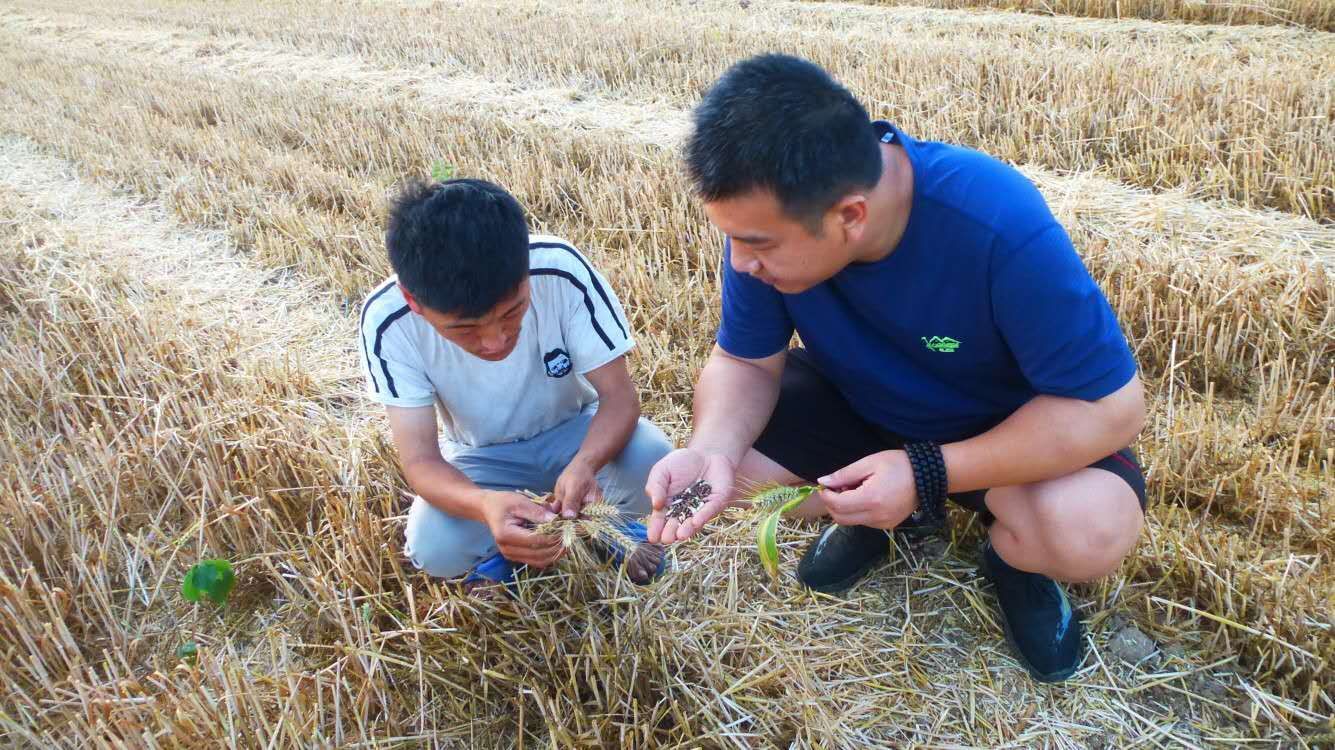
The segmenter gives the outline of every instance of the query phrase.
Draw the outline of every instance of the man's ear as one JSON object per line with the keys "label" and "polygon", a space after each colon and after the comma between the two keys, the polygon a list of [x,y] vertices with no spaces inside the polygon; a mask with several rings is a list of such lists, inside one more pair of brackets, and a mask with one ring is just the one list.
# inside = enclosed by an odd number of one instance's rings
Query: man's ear
{"label": "man's ear", "polygon": [[855,242],[860,240],[867,227],[868,203],[866,195],[861,193],[851,193],[840,199],[831,210],[836,218],[838,227],[843,231],[848,242]]}
{"label": "man's ear", "polygon": [[422,314],[422,309],[420,304],[412,294],[400,283],[396,282],[399,290],[403,296],[410,310],[414,313],[420,315]]}

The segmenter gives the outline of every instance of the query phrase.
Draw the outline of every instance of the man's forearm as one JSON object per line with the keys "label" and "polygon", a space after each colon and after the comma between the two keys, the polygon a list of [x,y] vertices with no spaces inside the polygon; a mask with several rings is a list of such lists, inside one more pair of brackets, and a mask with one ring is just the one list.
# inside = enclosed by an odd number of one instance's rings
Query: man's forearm
{"label": "man's forearm", "polygon": [[1072,473],[1128,445],[1140,431],[1144,414],[1143,399],[1138,381],[1134,381],[1122,392],[1096,402],[1040,395],[1023,406],[995,428],[973,438],[942,446],[951,492],[963,492],[994,487],[1020,485],[1054,478]]}
{"label": "man's forearm", "polygon": [[[690,446],[704,452],[724,454],[737,466],[762,432],[774,409],[779,393],[779,373],[758,365],[740,361],[716,350],[701,373],[694,395],[694,428]],[[781,371],[782,359],[777,367]]]}
{"label": "man's forearm", "polygon": [[613,398],[600,398],[598,409],[591,421],[585,438],[572,461],[585,463],[592,472],[597,472],[617,457],[624,449],[635,430],[640,414],[638,396],[633,391]]}
{"label": "man's forearm", "polygon": [[423,459],[405,464],[402,469],[410,487],[434,507],[454,517],[477,521],[484,521],[482,509],[486,491],[475,484],[464,474],[442,458]]}

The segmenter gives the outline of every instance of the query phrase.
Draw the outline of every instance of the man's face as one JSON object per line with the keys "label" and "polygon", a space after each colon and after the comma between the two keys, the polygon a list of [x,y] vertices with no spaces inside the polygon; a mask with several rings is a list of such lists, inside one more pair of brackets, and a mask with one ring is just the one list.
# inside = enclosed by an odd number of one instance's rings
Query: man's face
{"label": "man's face", "polygon": [[820,219],[819,234],[806,224],[785,214],[779,201],[770,190],[753,190],[747,193],[703,204],[710,221],[731,238],[731,265],[736,272],[748,274],[786,294],[798,294],[831,278],[854,260],[844,202],[837,204]]}
{"label": "man's face", "polygon": [[476,318],[464,318],[456,315],[443,313],[423,306],[405,290],[402,290],[411,310],[426,319],[437,333],[475,357],[489,361],[499,361],[505,359],[514,349],[518,342],[524,316],[530,305],[530,283],[526,278],[516,289],[485,314]]}

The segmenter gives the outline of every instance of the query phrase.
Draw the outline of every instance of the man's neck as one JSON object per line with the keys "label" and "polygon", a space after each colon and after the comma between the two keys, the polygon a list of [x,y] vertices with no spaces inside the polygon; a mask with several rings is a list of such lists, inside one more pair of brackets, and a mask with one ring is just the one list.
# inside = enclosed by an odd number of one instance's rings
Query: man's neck
{"label": "man's neck", "polygon": [[857,254],[859,262],[867,263],[879,261],[893,253],[904,233],[908,223],[913,193],[913,173],[908,156],[902,147],[892,144],[882,144],[883,169],[881,179],[868,196],[868,207],[870,226],[865,238],[864,246]]}

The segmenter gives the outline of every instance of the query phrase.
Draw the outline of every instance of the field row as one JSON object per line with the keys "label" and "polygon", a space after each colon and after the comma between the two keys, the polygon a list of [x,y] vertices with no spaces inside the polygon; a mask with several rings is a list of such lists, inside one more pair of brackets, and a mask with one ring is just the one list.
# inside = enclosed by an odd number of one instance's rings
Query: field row
{"label": "field row", "polygon": [[[245,269],[218,234],[181,231],[136,200],[114,199],[71,176],[27,146],[5,138],[0,147],[0,326],[0,367],[6,373],[0,427],[0,639],[23,647],[4,651],[0,725],[9,744],[54,747],[171,744],[198,747],[271,734],[300,740],[314,702],[356,700],[353,694],[336,697],[338,681],[316,676],[297,690],[250,675],[271,655],[280,662],[303,661],[303,653],[279,639],[304,640],[302,627],[260,636],[254,647],[229,639],[249,616],[194,618],[176,595],[181,568],[202,557],[224,554],[239,564],[241,599],[289,603],[282,616],[308,622],[336,604],[317,582],[332,558],[345,561],[355,581],[379,581],[391,563],[360,540],[384,532],[369,511],[392,479],[377,463],[350,461],[349,446],[367,449],[372,440],[350,441],[336,413],[348,366],[344,347],[317,349],[311,343],[341,340],[346,324],[308,285]],[[201,672],[174,671],[176,647],[190,638],[201,642]],[[325,528],[311,510],[343,513],[347,523]]]}
{"label": "field row", "polygon": [[[1160,190],[1174,188],[1329,220],[1335,213],[1335,60],[1335,35],[1290,29],[1157,27],[1139,22],[1092,22],[995,14],[983,16],[812,4],[767,4],[739,14],[734,4],[664,5],[526,2],[419,6],[390,3],[371,6],[294,3],[238,14],[221,7],[146,3],[133,10],[53,10],[45,5],[3,15],[5,26],[38,44],[115,49],[197,46],[202,56],[254,56],[255,48],[355,61],[412,75],[424,84],[461,74],[546,91],[550,108],[589,98],[687,108],[725,65],[749,53],[776,49],[802,54],[824,65],[860,95],[877,116],[889,117],[916,135],[973,144],[1007,160],[1064,171],[1098,169],[1119,181]],[[532,43],[514,43],[517,28],[533,35]]]}
{"label": "field row", "polygon": [[1335,5],[1327,0],[1261,0],[1257,2],[1239,3],[1216,0],[868,0],[874,4],[890,6],[907,5],[949,9],[976,8],[1100,18],[1141,19],[1229,24],[1294,24],[1327,31],[1335,31]]}

